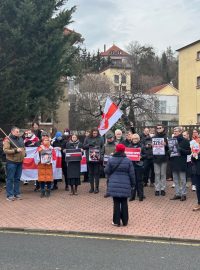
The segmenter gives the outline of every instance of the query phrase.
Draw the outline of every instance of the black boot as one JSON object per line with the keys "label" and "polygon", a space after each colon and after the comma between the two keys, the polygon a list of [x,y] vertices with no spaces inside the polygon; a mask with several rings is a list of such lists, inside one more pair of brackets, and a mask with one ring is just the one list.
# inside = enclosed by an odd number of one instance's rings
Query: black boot
{"label": "black boot", "polygon": [[89,193],[94,193],[94,183],[90,184],[91,188],[90,187]]}
{"label": "black boot", "polygon": [[45,192],[46,191],[42,190],[40,196],[42,198],[46,197],[45,196]]}
{"label": "black boot", "polygon": [[99,189],[100,188],[96,187],[94,192],[95,194],[99,193]]}
{"label": "black boot", "polygon": [[71,190],[70,195],[74,195],[75,193],[74,188],[75,187],[71,186]]}
{"label": "black boot", "polygon": [[131,196],[129,200],[130,201],[134,201],[136,196],[136,190],[135,189],[131,189]]}
{"label": "black boot", "polygon": [[49,198],[50,196],[50,189],[47,189],[46,192],[46,197]]}

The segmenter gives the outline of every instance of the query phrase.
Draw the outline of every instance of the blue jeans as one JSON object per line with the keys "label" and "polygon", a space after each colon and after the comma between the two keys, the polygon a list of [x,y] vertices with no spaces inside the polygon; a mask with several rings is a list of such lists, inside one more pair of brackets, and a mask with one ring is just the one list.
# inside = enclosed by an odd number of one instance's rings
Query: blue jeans
{"label": "blue jeans", "polygon": [[44,192],[45,190],[45,185],[47,185],[47,189],[49,189],[50,191],[52,182],[40,182],[41,192]]}
{"label": "blue jeans", "polygon": [[6,168],[7,177],[6,182],[6,187],[7,197],[14,196],[16,196],[20,194],[20,180],[22,172],[22,163],[8,162],[7,161]]}

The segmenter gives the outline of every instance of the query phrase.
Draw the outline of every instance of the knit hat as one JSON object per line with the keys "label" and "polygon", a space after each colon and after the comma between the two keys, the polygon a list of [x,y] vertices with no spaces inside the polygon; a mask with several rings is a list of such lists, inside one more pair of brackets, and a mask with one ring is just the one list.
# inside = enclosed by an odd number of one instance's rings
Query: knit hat
{"label": "knit hat", "polygon": [[64,132],[68,132],[70,135],[70,131],[67,127],[66,129],[65,127]]}
{"label": "knit hat", "polygon": [[49,134],[45,131],[42,131],[41,136],[48,136],[49,138]]}
{"label": "knit hat", "polygon": [[56,138],[61,137],[62,137],[62,133],[63,132],[57,131],[55,135]]}
{"label": "knit hat", "polygon": [[114,134],[110,133],[106,135],[106,139],[109,139],[114,138]]}
{"label": "knit hat", "polygon": [[125,150],[125,146],[122,144],[117,144],[116,147],[115,151],[118,152],[124,152]]}

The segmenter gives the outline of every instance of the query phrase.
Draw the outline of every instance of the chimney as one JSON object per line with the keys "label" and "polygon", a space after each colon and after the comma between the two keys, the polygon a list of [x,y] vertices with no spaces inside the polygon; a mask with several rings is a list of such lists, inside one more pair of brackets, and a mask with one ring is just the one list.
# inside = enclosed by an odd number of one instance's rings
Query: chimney
{"label": "chimney", "polygon": [[106,44],[104,44],[104,52],[106,52]]}

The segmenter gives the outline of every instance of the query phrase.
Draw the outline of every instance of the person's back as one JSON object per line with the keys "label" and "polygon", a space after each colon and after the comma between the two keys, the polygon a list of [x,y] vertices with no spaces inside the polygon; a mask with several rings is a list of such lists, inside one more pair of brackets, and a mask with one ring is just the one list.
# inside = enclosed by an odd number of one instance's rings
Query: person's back
{"label": "person's back", "polygon": [[126,157],[125,153],[125,146],[122,144],[118,144],[116,147],[116,151],[113,156],[109,159],[105,169],[105,173],[108,178],[108,195],[112,196],[114,204],[113,213],[113,220],[112,225],[116,226],[120,226],[120,221],[121,219],[124,227],[128,224],[128,209],[127,198],[131,196],[131,190],[135,185],[135,179],[134,168],[132,162]]}
{"label": "person's back", "polygon": [[120,152],[117,152],[113,154],[113,155],[109,160],[107,165],[105,169],[105,174],[108,175],[109,180],[108,183],[108,194],[113,197],[125,197],[127,198],[131,196],[131,187],[133,187],[135,182],[135,177],[134,168],[131,161],[127,158],[125,154]]}

